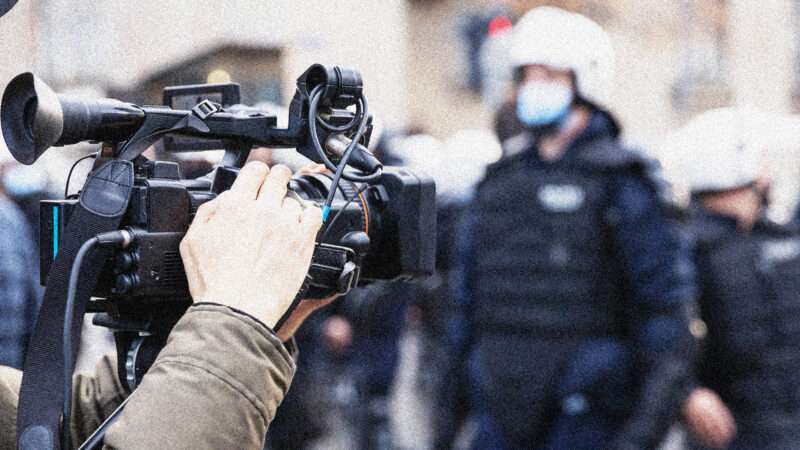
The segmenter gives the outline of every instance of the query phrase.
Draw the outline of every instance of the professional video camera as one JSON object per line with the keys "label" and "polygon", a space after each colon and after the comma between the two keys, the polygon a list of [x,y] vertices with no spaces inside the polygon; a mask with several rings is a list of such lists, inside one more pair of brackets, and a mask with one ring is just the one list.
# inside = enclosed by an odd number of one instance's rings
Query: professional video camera
{"label": "professional video camera", "polygon": [[[85,99],[58,95],[33,74],[23,73],[12,80],[3,94],[0,120],[7,145],[18,162],[31,164],[50,147],[89,141],[102,144],[79,198],[41,202],[41,276],[49,291],[66,288],[67,298],[62,309],[65,373],[71,372],[76,348],[71,347],[84,311],[98,312],[94,323],[113,329],[117,343],[120,379],[133,391],[163,345],[169,332],[191,302],[178,246],[198,207],[230,187],[253,147],[292,147],[311,160],[325,165],[332,173],[296,176],[290,183],[289,194],[320,205],[325,219],[301,296],[305,298],[324,298],[374,280],[409,279],[430,274],[434,268],[435,196],[433,180],[400,167],[384,167],[367,149],[372,126],[358,71],[313,65],[297,79],[297,90],[290,106],[288,128],[276,128],[276,115],[239,104],[238,84],[168,87],[164,94],[166,106],[140,106],[111,99]],[[163,138],[166,152],[181,152],[225,148],[222,164],[206,177],[183,180],[177,163],[146,159],[141,153]],[[37,333],[44,327],[56,320],[40,316]]]}

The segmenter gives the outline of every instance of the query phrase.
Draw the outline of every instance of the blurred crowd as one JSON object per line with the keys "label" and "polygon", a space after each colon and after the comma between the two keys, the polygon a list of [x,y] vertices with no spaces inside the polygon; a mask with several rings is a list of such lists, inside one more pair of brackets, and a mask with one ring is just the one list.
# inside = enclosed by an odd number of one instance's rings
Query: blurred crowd
{"label": "blurred crowd", "polygon": [[[800,118],[732,107],[707,111],[649,146],[670,156],[659,163],[651,152],[631,148],[620,140],[622,129],[608,105],[614,77],[614,50],[609,36],[590,18],[543,6],[520,17],[494,15],[467,28],[481,36],[473,50],[483,72],[470,75],[495,118],[493,130],[462,130],[442,139],[427,134],[423,124],[400,130],[385,122],[373,133],[372,150],[386,165],[404,165],[437,181],[437,273],[422,281],[376,283],[360,288],[313,316],[296,335],[301,353],[294,382],[270,429],[266,447],[277,450],[329,448],[628,449],[671,448],[800,449],[800,208],[777,221],[771,205],[771,152],[782,146],[800,147]],[[0,364],[21,367],[42,294],[39,276],[38,201],[63,196],[67,159],[43,169],[19,165],[0,145]],[[305,163],[289,152],[263,149],[251,157],[299,168]],[[183,156],[180,161],[185,177],[204,174],[213,167],[214,159]],[[104,351],[111,349],[108,336],[99,331],[90,340]],[[71,181],[75,193],[90,162]]]}

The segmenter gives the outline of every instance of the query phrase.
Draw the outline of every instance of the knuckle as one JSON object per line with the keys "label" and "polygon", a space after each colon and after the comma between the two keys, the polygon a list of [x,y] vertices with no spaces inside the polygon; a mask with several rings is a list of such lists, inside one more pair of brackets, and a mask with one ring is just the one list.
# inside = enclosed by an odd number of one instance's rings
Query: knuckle
{"label": "knuckle", "polygon": [[287,217],[290,217],[296,220],[301,216],[302,212],[302,208],[300,204],[296,201],[292,199],[292,200],[285,202],[283,208]]}
{"label": "knuckle", "polygon": [[219,203],[222,203],[231,196],[231,195],[230,191],[225,191],[221,193],[212,201],[215,201]]}
{"label": "knuckle", "polygon": [[269,168],[264,162],[255,160],[256,161],[251,161],[246,164],[244,168],[249,168],[248,170],[264,171],[268,171],[270,169]]}
{"label": "knuckle", "polygon": [[292,175],[292,171],[287,166],[282,164],[279,164],[272,167],[271,172],[283,178],[290,178]]}
{"label": "knuckle", "polygon": [[196,245],[199,241],[197,229],[196,228],[195,232],[189,233],[185,236],[184,240],[189,248],[190,249]]}
{"label": "knuckle", "polygon": [[263,203],[258,205],[258,209],[259,208],[263,217],[268,220],[273,219],[277,216],[281,214],[280,207],[267,203]]}
{"label": "knuckle", "polygon": [[264,177],[270,170],[267,165],[260,161],[251,161],[244,166],[240,172],[240,176],[244,176],[249,178],[253,178]]}

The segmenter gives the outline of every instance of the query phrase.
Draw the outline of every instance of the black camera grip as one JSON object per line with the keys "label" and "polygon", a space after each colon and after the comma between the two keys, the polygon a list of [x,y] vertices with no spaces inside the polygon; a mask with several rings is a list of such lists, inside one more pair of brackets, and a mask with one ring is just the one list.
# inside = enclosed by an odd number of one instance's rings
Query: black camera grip
{"label": "black camera grip", "polygon": [[361,268],[355,262],[356,256],[355,252],[350,248],[321,243],[317,243],[307,278],[308,286],[303,298],[314,299],[323,299],[335,294],[344,295],[357,285]]}

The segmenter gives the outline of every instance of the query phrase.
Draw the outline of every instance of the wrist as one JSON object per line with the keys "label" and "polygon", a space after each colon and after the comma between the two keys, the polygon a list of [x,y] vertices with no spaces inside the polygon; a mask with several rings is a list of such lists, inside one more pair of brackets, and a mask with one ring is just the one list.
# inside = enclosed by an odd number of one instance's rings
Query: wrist
{"label": "wrist", "polygon": [[[224,304],[214,303],[198,303],[190,307],[170,334],[170,342],[159,355],[157,362],[179,358],[195,361],[204,367],[215,367],[242,381],[243,386],[253,386],[269,380],[264,375],[269,370],[264,370],[265,365],[276,365],[281,373],[290,377],[294,370],[293,348],[281,342],[273,330],[248,313]],[[264,392],[259,389],[253,389],[254,392]]]}
{"label": "wrist", "polygon": [[275,330],[275,326],[291,304],[291,300],[282,302],[278,301],[272,297],[263,295],[249,294],[215,293],[211,292],[204,295],[200,299],[196,299],[194,303],[211,303],[223,305],[252,317],[256,319],[271,330]]}
{"label": "wrist", "polygon": [[303,301],[294,310],[290,312],[288,318],[276,332],[281,341],[286,342],[291,339],[299,328],[313,311],[312,309],[303,307],[304,303]]}

